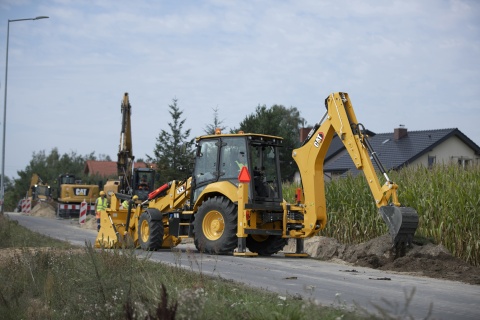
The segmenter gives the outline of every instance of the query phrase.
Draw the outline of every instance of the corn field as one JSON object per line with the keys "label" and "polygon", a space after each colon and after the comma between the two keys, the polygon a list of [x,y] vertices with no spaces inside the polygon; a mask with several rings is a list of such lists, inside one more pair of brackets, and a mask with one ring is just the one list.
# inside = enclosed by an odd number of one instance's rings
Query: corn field
{"label": "corn field", "polygon": [[[419,225],[416,233],[417,237],[429,238],[437,244],[442,244],[455,256],[460,258],[475,266],[480,266],[480,166],[474,166],[464,169],[456,165],[444,166],[439,165],[429,169],[422,167],[408,167],[396,172],[389,173],[389,177],[399,185],[398,194],[401,205],[415,208],[419,215]],[[339,241],[347,244],[363,242],[387,233],[388,229],[379,214],[363,174],[354,177],[350,176],[326,183],[326,193],[328,222],[326,228],[322,230],[320,235],[335,238]],[[284,196],[287,201],[293,201],[296,185],[290,184],[284,184]],[[379,176],[380,182],[384,181],[383,176]]]}

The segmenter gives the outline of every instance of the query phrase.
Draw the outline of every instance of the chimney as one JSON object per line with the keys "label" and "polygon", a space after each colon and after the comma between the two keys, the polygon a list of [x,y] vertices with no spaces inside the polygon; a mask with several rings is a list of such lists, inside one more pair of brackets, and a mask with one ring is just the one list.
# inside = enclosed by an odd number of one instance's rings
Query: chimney
{"label": "chimney", "polygon": [[300,142],[302,142],[307,138],[308,134],[312,128],[311,127],[303,128],[305,127],[301,128],[300,129],[300,138],[299,136]]}
{"label": "chimney", "polygon": [[394,140],[399,140],[407,136],[408,134],[407,129],[404,125],[400,124],[399,127],[394,129]]}

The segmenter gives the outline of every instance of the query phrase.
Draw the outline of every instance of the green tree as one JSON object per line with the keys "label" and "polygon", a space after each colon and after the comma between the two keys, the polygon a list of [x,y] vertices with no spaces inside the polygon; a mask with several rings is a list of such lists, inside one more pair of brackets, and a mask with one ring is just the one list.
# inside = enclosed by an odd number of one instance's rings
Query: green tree
{"label": "green tree", "polygon": [[183,113],[177,104],[177,99],[175,98],[169,107],[170,111],[169,112],[172,118],[172,122],[167,123],[170,129],[170,133],[162,129],[157,139],[154,151],[153,150],[154,157],[147,155],[148,161],[155,163],[160,176],[158,183],[162,184],[172,180],[181,180],[186,177],[189,173],[184,173],[180,172],[190,167],[189,166],[192,158],[191,147],[193,140],[189,140],[190,133],[190,129],[184,129],[183,127],[186,119],[180,119]]}
{"label": "green tree", "polygon": [[208,124],[204,130],[204,131],[207,135],[211,135],[215,134],[215,131],[217,128],[221,130],[221,132],[224,132],[226,128],[225,126],[222,126],[223,120],[219,120],[218,115],[218,106],[217,108],[213,108],[214,114],[213,124]]}
{"label": "green tree", "polygon": [[300,146],[299,135],[299,131],[304,119],[301,117],[298,109],[294,107],[287,108],[282,105],[274,105],[268,109],[265,105],[258,105],[255,112],[247,116],[240,124],[240,130],[247,132],[272,135],[283,137],[283,147],[280,151],[280,159],[282,180],[292,180],[295,172],[297,171],[297,167],[291,155],[292,150]]}

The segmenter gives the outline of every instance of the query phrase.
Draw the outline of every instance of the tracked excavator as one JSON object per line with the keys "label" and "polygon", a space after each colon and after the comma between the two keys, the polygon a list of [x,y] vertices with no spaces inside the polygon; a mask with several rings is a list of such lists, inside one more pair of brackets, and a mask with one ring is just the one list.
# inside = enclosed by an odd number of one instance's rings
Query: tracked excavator
{"label": "tracked excavator", "polygon": [[143,201],[148,198],[148,194],[153,190],[154,186],[155,170],[152,168],[134,168],[134,159],[132,147],[131,114],[131,106],[128,93],[125,93],[121,105],[121,112],[122,116],[119,149],[117,161],[117,168],[118,180],[108,180],[104,186],[104,190],[110,200],[113,193],[122,194],[122,199],[131,199],[134,195],[138,195],[139,201]]}
{"label": "tracked excavator", "polygon": [[[413,208],[401,206],[397,196],[397,185],[391,180],[368,142],[363,126],[357,121],[348,93],[337,92],[330,95],[325,100],[326,112],[321,121],[315,125],[301,147],[293,150],[292,156],[298,166],[303,188],[298,190],[296,203],[288,203],[283,199],[281,185],[279,150],[282,146],[282,137],[250,133],[206,135],[196,138],[196,150],[193,174],[186,179],[169,182],[150,193],[147,200],[134,208],[130,205],[128,210],[119,209],[122,194],[113,194],[110,206],[101,216],[101,227],[96,240],[96,246],[109,248],[128,244],[147,250],[175,247],[185,238],[193,237],[196,248],[200,251],[212,254],[232,254],[240,256],[260,255],[269,256],[283,249],[289,239],[297,239],[295,252],[286,253],[286,256],[306,256],[303,246],[304,239],[315,235],[327,225],[327,208],[324,185],[323,162],[333,137],[336,133],[347,149],[356,167],[364,173],[380,214],[387,225],[395,248],[404,248],[411,243],[418,224],[418,214]],[[380,170],[385,181],[381,184],[375,170],[371,157]]]}
{"label": "tracked excavator", "polygon": [[94,207],[95,201],[99,196],[99,186],[94,184],[88,184],[84,183],[73,174],[66,173],[64,174],[60,174],[56,182],[57,188],[53,194],[53,198],[56,202],[57,211],[56,213],[58,217],[63,218],[79,217],[81,209],[82,202],[87,202],[87,214],[95,214]]}

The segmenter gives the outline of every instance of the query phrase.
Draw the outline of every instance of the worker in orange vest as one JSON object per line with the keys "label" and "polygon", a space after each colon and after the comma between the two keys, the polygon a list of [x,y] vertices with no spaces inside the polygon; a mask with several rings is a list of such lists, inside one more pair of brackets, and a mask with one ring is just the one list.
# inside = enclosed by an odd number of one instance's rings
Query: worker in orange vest
{"label": "worker in orange vest", "polygon": [[100,229],[100,219],[101,211],[105,211],[108,206],[108,201],[105,196],[106,195],[104,191],[100,191],[100,197],[98,198],[97,199],[95,203],[95,208],[97,224],[97,231],[101,230]]}

